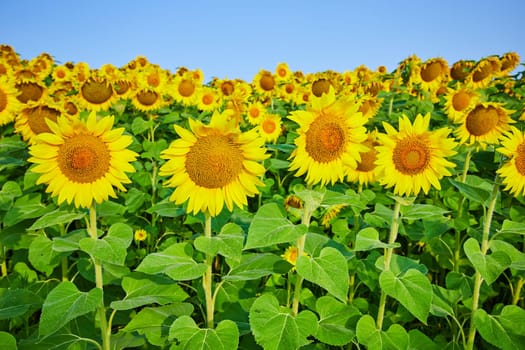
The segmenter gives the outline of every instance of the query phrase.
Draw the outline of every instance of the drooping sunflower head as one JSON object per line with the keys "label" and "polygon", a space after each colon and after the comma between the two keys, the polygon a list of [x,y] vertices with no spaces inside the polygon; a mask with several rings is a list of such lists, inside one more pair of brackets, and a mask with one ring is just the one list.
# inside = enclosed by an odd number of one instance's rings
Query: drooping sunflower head
{"label": "drooping sunflower head", "polygon": [[449,74],[449,69],[447,61],[442,58],[433,58],[426,61],[421,65],[414,69],[412,78],[411,79],[413,83],[418,83],[421,89],[427,91],[436,91],[439,87],[443,81],[447,81]]}
{"label": "drooping sunflower head", "polygon": [[497,170],[502,179],[502,183],[506,186],[505,189],[509,191],[513,196],[525,195],[525,133],[514,127],[511,127],[510,131],[502,137],[501,146],[496,150],[506,156],[507,158],[501,168]]}
{"label": "drooping sunflower head", "polygon": [[500,59],[501,64],[500,71],[500,75],[503,76],[507,75],[511,72],[519,65],[520,61],[520,56],[515,52],[508,52],[501,56]]}
{"label": "drooping sunflower head", "polygon": [[489,144],[497,144],[501,136],[510,129],[510,124],[515,122],[510,117],[511,112],[503,107],[502,104],[493,102],[482,102],[477,104],[466,113],[459,121],[459,127],[454,131],[460,142],[469,145],[475,145],[484,149]]}
{"label": "drooping sunflower head", "polygon": [[455,80],[462,81],[466,79],[476,64],[476,62],[472,60],[460,60],[455,62],[452,66],[450,70],[450,75],[453,80]]}
{"label": "drooping sunflower head", "polygon": [[259,188],[264,185],[260,178],[265,172],[265,167],[259,163],[268,157],[263,147],[264,141],[258,134],[256,128],[243,133],[239,130],[225,113],[214,112],[209,125],[205,125],[199,121],[189,120],[190,131],[177,125],[174,126],[180,138],[171,143],[168,149],[162,151],[162,158],[167,160],[160,170],[160,176],[170,176],[165,182],[166,186],[175,188],[169,199],[178,204],[187,203],[187,211],[196,214],[200,212],[206,213],[212,216],[217,216],[225,206],[231,211],[235,206],[243,207],[248,204],[247,197],[259,193]]}
{"label": "drooping sunflower head", "polygon": [[366,130],[364,126],[366,119],[358,110],[359,105],[349,98],[343,97],[336,99],[334,90],[330,88],[330,92],[319,97],[313,97],[310,106],[305,111],[301,110],[291,112],[290,119],[299,125],[298,136],[295,140],[296,149],[292,153],[290,157],[291,161],[290,168],[291,172],[297,170],[296,176],[306,175],[305,181],[311,185],[319,183],[323,186],[328,183],[333,183],[343,180],[346,172],[346,167],[356,168],[360,157],[360,152],[368,149],[361,144],[366,138]]}
{"label": "drooping sunflower head", "polygon": [[50,120],[46,121],[52,132],[41,133],[35,139],[35,143],[29,148],[30,156],[29,161],[37,165],[30,169],[36,173],[41,174],[36,184],[47,184],[46,192],[57,198],[58,204],[65,202],[69,204],[74,203],[75,207],[89,208],[96,203],[101,203],[111,197],[115,198],[116,194],[113,187],[125,191],[124,183],[131,183],[126,173],[136,171],[130,163],[136,159],[137,154],[126,148],[132,143],[132,137],[123,134],[124,128],[112,129],[114,119],[111,115],[97,120],[96,113],[92,112],[86,120],[76,119],[72,120],[64,117],[58,117],[56,122]]}
{"label": "drooping sunflower head", "polygon": [[445,158],[455,154],[456,141],[448,137],[451,129],[445,128],[429,131],[430,114],[418,115],[412,124],[408,117],[404,116],[399,119],[399,132],[388,123],[382,122],[387,134],[378,134],[380,145],[376,147],[377,152],[376,169],[376,179],[387,188],[393,187],[395,195],[416,195],[422,190],[426,195],[432,186],[441,190],[440,179],[444,176],[451,176],[449,169],[456,165]]}
{"label": "drooping sunflower head", "polygon": [[482,88],[488,86],[494,77],[498,75],[500,69],[496,70],[495,64],[489,58],[485,58],[477,62],[468,76],[467,79],[472,85],[475,88]]}

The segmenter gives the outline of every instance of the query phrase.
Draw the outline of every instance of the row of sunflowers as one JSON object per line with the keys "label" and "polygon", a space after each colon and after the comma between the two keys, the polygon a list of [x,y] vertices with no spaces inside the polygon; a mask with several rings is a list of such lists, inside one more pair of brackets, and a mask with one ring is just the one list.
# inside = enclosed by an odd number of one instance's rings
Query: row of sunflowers
{"label": "row of sunflowers", "polygon": [[[515,322],[523,318],[525,187],[525,77],[517,70],[521,58],[514,52],[472,60],[460,60],[451,65],[443,58],[421,59],[413,54],[390,72],[382,66],[373,71],[364,65],[348,71],[306,73],[291,70],[285,62],[271,70],[261,69],[251,80],[213,78],[206,83],[202,70],[181,67],[172,73],[140,55],[121,68],[108,63],[96,69],[83,62],[58,63],[47,52],[29,60],[21,59],[12,47],[3,44],[0,48],[1,195],[0,199],[2,280],[0,299],[0,339],[13,342],[20,348],[44,348],[67,338],[60,348],[173,348],[189,346],[232,348],[292,349],[307,346],[313,349],[336,347],[384,349],[479,347],[518,348],[525,336]],[[80,318],[90,321],[89,332],[74,325]],[[13,294],[34,296],[37,302],[13,298]],[[79,309],[74,298],[93,300]],[[21,312],[7,311],[6,304],[17,306]]]}

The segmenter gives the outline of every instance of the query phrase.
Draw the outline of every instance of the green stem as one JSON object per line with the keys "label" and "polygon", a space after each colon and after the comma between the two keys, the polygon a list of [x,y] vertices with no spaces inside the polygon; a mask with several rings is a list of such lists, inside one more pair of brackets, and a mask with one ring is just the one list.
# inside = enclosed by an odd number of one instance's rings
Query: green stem
{"label": "green stem", "polygon": [[525,279],[521,278],[517,281],[517,282],[514,294],[513,293],[513,298],[512,305],[517,305],[520,299],[522,289],[525,284]]}
{"label": "green stem", "polygon": [[[459,272],[460,259],[462,242],[461,236],[461,232],[458,228],[455,231],[456,234],[455,237],[456,248],[454,254],[454,271]],[[471,158],[472,154],[472,150],[469,148],[466,154],[465,159],[464,166],[460,180],[463,183],[465,183],[469,168]],[[461,217],[463,213],[463,205],[465,198],[461,192],[459,192],[458,205],[457,214],[457,218]]]}
{"label": "green stem", "polygon": [[[61,259],[61,269],[62,281],[68,281],[68,274],[69,270],[68,261],[68,257],[66,256]],[[60,225],[60,234],[61,236],[65,236],[66,232],[64,225]]]}
{"label": "green stem", "polygon": [[2,277],[7,276],[7,270],[6,255],[6,250],[4,245],[0,243],[0,256],[1,262],[0,266],[1,274]]}
{"label": "green stem", "polygon": [[[295,317],[298,314],[300,297],[303,278],[300,274],[296,274],[296,280],[292,305],[292,313]],[[309,204],[305,203],[304,211],[303,212],[302,223],[308,227],[310,223],[311,217],[313,210]],[[306,234],[305,234],[298,238],[297,243],[297,259],[304,254],[304,249],[306,238]]]}
{"label": "green stem", "polygon": [[[496,205],[499,188],[498,180],[497,177],[493,188],[492,195],[485,217],[483,227],[481,247],[481,253],[485,256],[488,249],[489,243],[489,234],[494,211]],[[480,292],[483,279],[479,271],[476,271],[474,281],[474,285],[472,301],[472,310],[470,322],[470,326],[466,349],[471,350],[474,348],[474,344],[476,333],[476,328],[474,324],[474,316],[478,308],[479,304]]]}
{"label": "green stem", "polygon": [[[100,325],[102,340],[102,344],[103,350],[110,350],[110,337],[112,331],[108,330],[103,297],[98,308],[98,310],[100,321]],[[97,240],[98,238],[97,228],[96,209],[94,204],[90,209],[89,216],[89,234],[91,238]],[[98,259],[93,258],[94,267],[95,273],[95,279],[96,287],[101,289],[103,292],[103,284],[102,265],[96,260]]]}
{"label": "green stem", "polygon": [[[399,227],[399,217],[401,205],[400,201],[396,201],[393,214],[389,237],[388,244],[392,244],[396,241],[398,233]],[[377,318],[376,320],[378,329],[382,329],[383,324],[385,311],[386,301],[387,294],[382,290],[380,300]],[[393,253],[393,248],[385,248],[384,261],[384,271],[390,271],[390,265]]]}
{"label": "green stem", "polygon": [[[213,329],[214,327],[214,306],[212,286],[212,272],[213,256],[209,254],[206,254],[206,262],[207,268],[204,274],[202,283],[205,296],[206,308],[206,323],[208,328]],[[211,216],[207,212],[205,215],[205,226],[204,233],[206,238],[211,238]]]}

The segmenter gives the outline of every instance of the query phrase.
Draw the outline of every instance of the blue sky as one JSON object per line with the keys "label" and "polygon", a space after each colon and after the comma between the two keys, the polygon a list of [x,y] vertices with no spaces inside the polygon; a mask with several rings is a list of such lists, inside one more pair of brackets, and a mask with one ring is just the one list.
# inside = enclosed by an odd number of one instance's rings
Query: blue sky
{"label": "blue sky", "polygon": [[0,15],[0,43],[10,45],[26,60],[45,52],[51,54],[57,62],[86,62],[94,69],[107,62],[120,67],[139,55],[144,55],[152,62],[172,71],[181,66],[202,69],[207,82],[214,76],[221,78],[239,78],[250,81],[260,69],[273,70],[279,62],[287,62],[290,68],[308,73],[331,69],[337,71],[352,70],[362,64],[374,69],[383,64],[391,72],[401,60],[413,54],[422,58],[443,57],[451,64],[460,59],[479,59],[486,56],[516,51],[525,62],[525,28],[522,17],[525,12],[525,0],[502,0],[498,1],[470,0],[410,1],[406,0],[316,1],[302,0],[229,1],[91,0],[87,1],[71,0],[2,0]]}

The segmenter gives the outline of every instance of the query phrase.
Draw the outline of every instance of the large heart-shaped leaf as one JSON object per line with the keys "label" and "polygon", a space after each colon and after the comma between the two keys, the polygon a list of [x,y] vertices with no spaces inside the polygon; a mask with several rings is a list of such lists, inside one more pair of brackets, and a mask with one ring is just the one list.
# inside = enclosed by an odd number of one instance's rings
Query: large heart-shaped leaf
{"label": "large heart-shaped leaf", "polygon": [[250,309],[249,316],[251,329],[257,343],[267,350],[293,349],[297,349],[309,343],[308,337],[316,332],[317,326],[317,317],[310,311],[306,310],[301,312],[295,317],[291,314],[290,310],[280,306],[276,297],[271,294],[264,294],[255,301]]}
{"label": "large heart-shaped leaf", "polygon": [[99,261],[122,266],[124,265],[127,253],[127,249],[131,243],[133,236],[133,231],[131,227],[122,223],[115,223],[110,227],[106,236],[102,239],[94,239],[90,237],[79,240],[79,245],[82,250],[86,252]]}
{"label": "large heart-shaped leaf", "polygon": [[297,273],[305,279],[322,287],[342,301],[346,302],[348,290],[349,282],[347,263],[346,259],[341,252],[334,248],[330,247],[326,247],[321,250],[319,257],[302,256],[298,257],[296,264]]}
{"label": "large heart-shaped leaf", "polygon": [[473,238],[469,238],[464,244],[464,250],[469,260],[477,271],[479,272],[488,285],[492,284],[506,268],[511,266],[512,262],[509,256],[503,251],[496,251],[489,255],[481,252],[479,244],[477,240]]}
{"label": "large heart-shaped leaf", "polygon": [[200,236],[195,239],[194,244],[196,249],[205,253],[213,256],[218,253],[227,258],[236,262],[240,262],[244,240],[244,233],[241,227],[232,223],[228,223],[222,227],[221,231],[217,236],[209,237]]}
{"label": "large heart-shaped leaf", "polygon": [[410,269],[405,273],[400,275],[396,275],[391,270],[383,271],[380,275],[379,280],[381,288],[386,294],[397,300],[410,312],[422,322],[426,324],[427,318],[430,311],[432,298],[432,286],[427,277],[418,270],[414,269]]}
{"label": "large heart-shaped leaf", "polygon": [[349,343],[355,336],[354,329],[349,328],[349,320],[361,314],[355,307],[343,303],[330,296],[321,296],[316,303],[316,310],[319,315],[318,327],[315,336],[317,339],[324,343],[335,346],[341,346]]}
{"label": "large heart-shaped leaf", "polygon": [[44,302],[42,309],[42,314],[40,318],[39,329],[39,336],[45,337],[54,333],[69,322],[77,317],[95,310],[102,300],[103,294],[101,288],[95,288],[87,292],[80,292],[72,282],[66,281],[61,283],[48,294]]}
{"label": "large heart-shaped leaf", "polygon": [[525,311],[519,307],[514,305],[508,305],[503,308],[501,315],[497,316],[488,314],[485,310],[481,309],[476,310],[474,317],[474,323],[481,336],[488,342],[496,346],[501,349],[508,350],[522,349],[525,342],[525,334],[523,331],[523,322],[525,322]]}
{"label": "large heart-shaped leaf", "polygon": [[359,320],[357,324],[356,331],[358,342],[364,345],[370,350],[408,350],[409,337],[405,329],[400,325],[396,324],[392,324],[386,332],[376,327],[375,320],[369,315],[364,315]]}
{"label": "large heart-shaped leaf", "polygon": [[198,327],[194,320],[188,316],[181,316],[171,325],[169,332],[169,338],[175,342],[170,349],[203,349],[224,350],[237,349],[239,338],[239,332],[235,322],[228,320],[223,320],[213,329],[206,328],[202,329]]}

